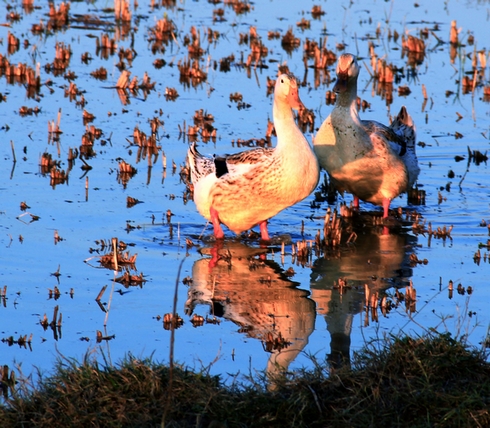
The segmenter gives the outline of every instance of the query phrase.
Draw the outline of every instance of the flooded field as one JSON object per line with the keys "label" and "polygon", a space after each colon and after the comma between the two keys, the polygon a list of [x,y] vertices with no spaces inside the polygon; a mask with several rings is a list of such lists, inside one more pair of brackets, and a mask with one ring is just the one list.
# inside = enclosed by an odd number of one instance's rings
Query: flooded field
{"label": "flooded field", "polygon": [[[0,6],[0,135],[0,263],[0,363],[27,375],[36,367],[48,373],[57,357],[81,359],[86,356],[115,363],[126,355],[169,361],[170,338],[168,318],[175,301],[182,324],[175,332],[175,360],[194,369],[206,368],[228,380],[283,367],[311,366],[313,358],[335,364],[370,341],[386,334],[419,334],[430,328],[467,336],[477,346],[488,338],[490,292],[488,152],[490,129],[489,1],[425,1],[420,2],[382,1],[138,1],[120,13],[107,1],[73,1],[69,4],[16,0]],[[387,123],[404,104],[416,123],[420,173],[417,184],[420,200],[408,204],[406,194],[392,201],[393,216],[384,235],[379,224],[381,209],[364,202],[354,219],[343,218],[340,244],[323,243],[327,209],[333,213],[353,200],[348,193],[328,201],[323,170],[318,190],[302,202],[280,213],[269,222],[272,245],[263,248],[255,234],[237,237],[225,228],[225,242],[216,249],[211,226],[198,214],[186,184],[185,160],[190,141],[197,141],[201,153],[233,153],[254,145],[275,144],[275,136],[268,138],[268,122],[272,117],[272,94],[268,82],[287,68],[300,82],[299,94],[314,121],[302,123],[309,142],[332,109],[336,58],[345,51],[357,55],[361,70],[358,84],[362,118]],[[222,255],[216,266],[209,266],[213,250]],[[114,264],[114,244],[120,257]]]}

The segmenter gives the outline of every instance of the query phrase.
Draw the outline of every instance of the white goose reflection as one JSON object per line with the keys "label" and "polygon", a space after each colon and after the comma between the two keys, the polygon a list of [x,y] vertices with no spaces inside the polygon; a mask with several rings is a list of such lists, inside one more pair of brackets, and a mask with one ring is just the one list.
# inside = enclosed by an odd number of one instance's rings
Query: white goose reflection
{"label": "white goose reflection", "polygon": [[[412,248],[416,242],[416,238],[400,230],[387,235],[383,227],[379,230],[373,229],[367,229],[357,233],[357,239],[354,245],[341,252],[340,257],[326,259],[321,257],[315,261],[312,270],[310,287],[312,292],[311,297],[316,302],[317,314],[324,316],[331,339],[331,352],[328,356],[331,366],[336,367],[343,365],[349,365],[352,323],[354,315],[364,310],[365,294],[365,284],[373,291],[382,292],[392,287],[399,288],[407,285],[412,274],[409,257]],[[341,290],[335,286],[341,278],[351,287]]]}
{"label": "white goose reflection", "polygon": [[297,288],[299,284],[289,280],[279,265],[273,261],[265,259],[267,248],[253,248],[237,241],[225,241],[203,251],[213,253],[213,258],[206,257],[195,262],[192,269],[192,282],[188,291],[188,298],[185,305],[186,314],[191,315],[196,305],[201,304],[209,305],[213,315],[225,318],[240,326],[240,331],[250,337],[261,340],[265,350],[270,353],[266,371],[269,376],[286,369],[307,344],[315,324],[315,303],[310,299],[308,291]]}

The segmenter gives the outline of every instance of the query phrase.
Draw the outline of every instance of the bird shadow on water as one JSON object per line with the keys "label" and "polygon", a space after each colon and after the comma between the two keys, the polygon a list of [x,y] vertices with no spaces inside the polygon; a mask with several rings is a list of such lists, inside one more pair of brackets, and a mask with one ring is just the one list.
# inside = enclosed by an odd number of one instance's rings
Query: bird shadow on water
{"label": "bird shadow on water", "polygon": [[197,260],[192,266],[192,281],[188,289],[188,298],[185,304],[185,313],[190,316],[197,305],[208,305],[212,319],[221,318],[232,322],[239,326],[239,332],[249,337],[261,341],[264,351],[270,354],[266,370],[267,375],[272,375],[278,370],[285,370],[308,343],[308,338],[314,330],[315,320],[315,303],[309,296],[309,291],[299,288],[300,284],[291,280],[286,272],[276,261],[266,259],[268,248],[255,248],[238,241],[217,242],[214,247],[202,249],[203,253],[218,253],[218,260],[214,261],[215,255]]}
{"label": "bird shadow on water", "polygon": [[347,228],[355,237],[354,241],[341,245],[336,252],[326,256],[317,258],[313,263],[310,279],[311,298],[315,301],[317,314],[324,317],[330,337],[330,353],[327,358],[332,368],[350,364],[352,323],[355,316],[364,312],[364,326],[368,326],[370,322],[379,322],[379,310],[384,316],[390,311],[396,308],[404,301],[407,305],[406,311],[415,312],[415,299],[409,291],[405,294],[400,293],[400,289],[413,290],[410,279],[413,273],[414,261],[414,249],[417,244],[417,237],[409,233],[404,222],[398,222],[388,229],[384,226],[366,226],[366,220],[371,221],[372,213],[364,213],[356,215]]}
{"label": "bird shadow on water", "polygon": [[[324,317],[330,337],[330,352],[326,358],[330,368],[350,365],[352,322],[355,315],[366,312],[366,322],[378,320],[378,310],[385,314],[405,301],[408,310],[415,311],[415,303],[397,290],[410,287],[414,263],[412,255],[418,238],[409,232],[408,222],[394,222],[386,233],[386,227],[367,225],[373,223],[373,213],[361,213],[350,219],[343,219],[341,244],[327,251],[322,251],[313,244],[304,246],[309,249],[309,254],[301,259],[298,251],[284,252],[276,240],[271,246],[258,245],[253,241],[239,239],[210,242],[199,250],[203,257],[194,262],[185,305],[185,313],[190,317],[198,305],[206,305],[210,310],[205,322],[222,319],[231,321],[239,327],[238,331],[246,336],[260,341],[269,356],[265,372],[268,380],[287,372],[290,365],[302,353],[308,354],[308,340],[315,330],[317,316]],[[297,277],[295,270],[302,274]]]}

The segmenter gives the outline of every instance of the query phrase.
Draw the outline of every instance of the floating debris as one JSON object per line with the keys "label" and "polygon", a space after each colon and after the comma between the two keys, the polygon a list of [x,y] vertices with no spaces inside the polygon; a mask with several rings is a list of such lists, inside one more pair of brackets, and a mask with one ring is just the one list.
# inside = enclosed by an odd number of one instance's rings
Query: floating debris
{"label": "floating debris", "polygon": [[83,124],[86,125],[91,122],[95,119],[95,116],[91,113],[86,110],[83,110]]}
{"label": "floating debris", "polygon": [[116,21],[126,22],[130,22],[131,21],[131,17],[132,15],[130,10],[129,1],[127,0],[114,0],[114,13]]}
{"label": "floating debris", "polygon": [[469,146],[467,148],[468,150],[469,162],[473,161],[476,165],[478,165],[483,162],[486,163],[488,159],[487,152],[483,153],[477,150],[471,150]]}
{"label": "floating debris", "polygon": [[67,173],[63,170],[59,170],[56,166],[50,170],[50,183],[51,187],[55,188],[57,185],[66,183],[68,181],[68,177]]}
{"label": "floating debris", "polygon": [[115,334],[111,335],[104,336],[100,330],[97,330],[96,333],[96,341],[97,343],[101,343],[103,341],[109,341],[115,339]]}
{"label": "floating debris", "polygon": [[119,167],[118,176],[117,175],[118,182],[122,183],[124,188],[126,188],[126,186],[130,179],[137,173],[137,169],[132,166],[128,163],[123,160],[122,159],[119,163]]}
{"label": "floating debris", "polygon": [[319,241],[318,236],[316,242],[320,249],[327,251],[340,246],[342,232],[341,217],[339,217],[336,210],[332,212],[330,208],[328,208],[324,220],[323,235],[323,239]]}
{"label": "floating debris", "polygon": [[177,314],[175,314],[175,316],[171,313],[166,313],[163,318],[163,325],[165,330],[169,330],[173,328],[176,329],[182,326],[183,324],[183,319]]}
{"label": "floating debris", "polygon": [[190,321],[194,327],[199,327],[204,325],[204,317],[196,314],[194,314]]}
{"label": "floating debris", "polygon": [[19,115],[24,117],[25,116],[37,115],[41,112],[41,108],[40,108],[37,106],[33,108],[28,107],[24,106],[21,106],[19,109]]}
{"label": "floating debris", "polygon": [[442,239],[444,242],[447,238],[452,241],[451,233],[453,226],[446,227],[446,226],[441,227],[437,227],[434,231],[432,228],[431,222],[429,222],[427,228],[425,220],[422,221],[419,217],[412,225],[412,230],[416,235],[420,234],[428,236],[429,240],[429,247],[431,238]]}
{"label": "floating debris", "polygon": [[283,36],[281,40],[281,44],[284,50],[288,53],[292,53],[293,51],[294,50],[300,46],[301,42],[299,38],[295,37],[294,32],[293,34],[293,29],[290,27],[284,36]]}
{"label": "floating debris", "polygon": [[130,196],[127,196],[126,201],[126,205],[129,209],[130,208],[140,203],[142,203],[142,201],[140,201],[137,199]]}
{"label": "floating debris", "polygon": [[282,351],[282,350],[287,348],[293,343],[283,338],[282,334],[280,331],[276,337],[270,332],[268,332],[265,339],[262,343],[265,351],[270,353],[278,351]]}
{"label": "floating debris", "polygon": [[[104,267],[108,269],[114,270],[118,270],[124,266],[134,267],[137,259],[137,254],[131,255],[128,250],[127,252],[117,252],[116,256],[113,252],[100,256],[99,263]],[[117,259],[117,264],[115,263]]]}
{"label": "floating debris", "polygon": [[425,42],[421,39],[409,34],[408,36],[402,35],[402,45],[403,53],[407,55],[408,59],[408,63],[411,67],[415,67],[423,63],[425,56]]}
{"label": "floating debris", "polygon": [[217,317],[213,315],[211,317],[207,315],[205,320],[207,325],[208,324],[219,325],[221,322]]}
{"label": "floating debris", "polygon": [[129,288],[131,286],[139,286],[141,289],[146,281],[144,278],[143,272],[138,275],[130,274],[127,270],[122,276],[115,278],[115,281],[123,285],[124,285],[125,288]]}
{"label": "floating debris", "polygon": [[334,105],[336,101],[336,93],[332,91],[326,91],[325,98],[326,105]]}
{"label": "floating debris", "polygon": [[243,99],[243,95],[238,92],[233,92],[235,93],[231,93],[229,97],[230,101],[235,102],[241,102]]}
{"label": "floating debris", "polygon": [[303,17],[300,21],[296,23],[296,26],[303,30],[311,28],[310,27],[310,21]]}
{"label": "floating debris", "polygon": [[102,81],[107,79],[107,70],[103,67],[102,66],[90,73],[90,75],[99,80],[103,80]]}
{"label": "floating debris", "polygon": [[322,9],[321,5],[314,5],[312,8],[311,13],[313,18],[316,19],[320,19],[325,13]]}
{"label": "floating debris", "polygon": [[55,57],[53,63],[47,63],[44,68],[46,72],[50,73],[52,72],[54,76],[58,76],[64,73],[66,69],[69,65],[72,53],[70,45],[66,45],[62,42],[57,42],[55,48]]}
{"label": "floating debris", "polygon": [[172,20],[166,16],[162,19],[158,20],[155,26],[150,28],[148,36],[148,41],[152,43],[151,48],[152,53],[154,54],[158,52],[162,53],[165,52],[165,46],[172,40],[176,39],[175,33],[176,31],[176,27]]}
{"label": "floating debris", "polygon": [[413,187],[407,191],[407,199],[410,204],[417,205],[425,205],[426,195],[426,191],[422,189],[416,188],[418,187]]}
{"label": "floating debris", "polygon": [[428,261],[425,257],[423,260],[418,259],[418,257],[415,253],[411,253],[409,258],[410,260],[410,266],[414,267],[415,266],[418,264],[428,265]]}
{"label": "floating debris", "polygon": [[21,211],[27,211],[25,210],[32,208],[26,204],[27,203],[23,201],[23,202],[20,203],[20,207]]}
{"label": "floating debris", "polygon": [[180,74],[180,81],[185,87],[189,87],[191,85],[195,87],[207,80],[207,74],[200,67],[199,61],[195,59],[191,61],[190,59],[182,59],[184,60],[179,60],[177,66],[179,70]]}
{"label": "floating debris", "polygon": [[[32,350],[31,346],[32,342],[33,334],[31,333],[29,337],[26,335],[21,335],[16,339],[12,336],[7,337],[1,339],[2,342],[7,344],[9,346],[13,346],[11,345],[17,344],[19,347],[27,349],[27,345],[32,352]],[[3,381],[3,375],[1,380],[0,378],[0,385]]]}
{"label": "floating debris", "polygon": [[174,88],[165,87],[165,93],[164,95],[166,100],[169,101],[175,101],[179,96],[179,95],[176,89]]}

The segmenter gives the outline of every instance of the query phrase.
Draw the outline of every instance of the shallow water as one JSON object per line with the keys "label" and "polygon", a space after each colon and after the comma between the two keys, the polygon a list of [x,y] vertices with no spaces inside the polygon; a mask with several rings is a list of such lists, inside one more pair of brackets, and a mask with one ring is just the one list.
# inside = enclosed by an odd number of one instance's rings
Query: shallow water
{"label": "shallow water", "polygon": [[[168,361],[170,332],[163,327],[162,315],[172,312],[175,286],[180,263],[177,311],[185,323],[175,333],[175,359],[194,368],[210,367],[211,372],[232,380],[235,375],[274,369],[274,362],[294,368],[311,365],[311,355],[334,362],[385,333],[420,333],[432,327],[458,335],[470,334],[470,342],[477,345],[486,337],[488,325],[488,228],[480,223],[488,220],[488,163],[469,160],[467,147],[484,154],[488,149],[490,104],[483,98],[483,86],[489,87],[490,70],[477,61],[478,82],[473,92],[463,93],[462,76],[473,77],[472,56],[480,50],[488,62],[488,31],[490,3],[481,1],[435,1],[417,6],[406,2],[286,2],[277,0],[250,4],[250,12],[238,14],[230,5],[195,0],[152,9],[141,0],[125,36],[105,1],[71,2],[70,24],[37,36],[30,29],[41,20],[48,26],[48,5],[41,3],[28,14],[17,0],[8,12],[3,4],[1,17],[16,11],[21,19],[0,27],[1,53],[13,64],[40,65],[41,89],[29,95],[24,83],[11,82],[4,74],[0,77],[1,111],[0,248],[0,287],[8,286],[0,307],[0,362],[30,373],[34,365],[47,372],[59,356],[80,359],[87,353],[116,362],[128,354]],[[328,49],[339,55],[338,43],[360,57],[359,96],[370,104],[361,117],[386,122],[405,104],[416,123],[420,167],[418,186],[426,192],[425,205],[409,206],[405,194],[391,205],[418,212],[432,228],[453,226],[450,239],[437,239],[413,232],[410,221],[403,221],[384,235],[369,225],[374,206],[362,203],[357,242],[343,245],[326,255],[313,253],[305,265],[292,256],[291,241],[312,240],[323,225],[327,202],[312,209],[313,195],[270,220],[269,229],[278,244],[263,249],[256,240],[239,240],[227,230],[224,251],[229,250],[232,258],[209,270],[212,227],[203,230],[205,223],[187,197],[178,171],[184,164],[189,139],[180,132],[200,108],[213,116],[218,139],[204,143],[198,136],[201,152],[220,153],[242,150],[233,141],[265,137],[272,97],[266,93],[266,81],[277,76],[278,64],[285,64],[303,83],[299,93],[305,105],[314,111],[317,129],[333,107],[325,103],[325,91],[331,91],[335,64],[330,65],[317,81],[314,69],[303,66],[303,45],[306,40],[326,40]],[[127,288],[113,281],[115,273],[98,263],[114,236],[128,244],[129,255],[138,255],[132,274],[144,274],[144,284]],[[81,158],[68,162],[69,148],[80,148],[85,128],[79,93],[73,101],[65,95],[67,70],[77,74],[73,81],[87,102],[84,109],[96,116],[92,123],[103,135],[93,143],[93,155],[83,158],[92,168],[84,172]],[[402,303],[385,315],[365,310],[364,284],[395,302],[395,289],[412,282],[418,299],[412,314]],[[195,86],[182,82],[177,64],[189,56],[185,40],[194,25],[199,32],[204,53],[198,61],[208,78]],[[370,78],[369,42],[378,56],[400,69],[390,105]],[[146,71],[156,88],[120,97],[114,87],[120,75],[118,50],[133,47],[133,61],[122,61],[140,83]],[[150,120],[157,117],[165,123],[158,130],[158,157],[151,168],[132,143],[135,126],[150,136]],[[393,33],[419,35],[427,28],[425,56],[420,64],[410,65]],[[243,67],[251,48],[239,42],[241,34],[247,34],[253,25],[269,53],[262,61],[266,68]],[[176,31],[163,50],[153,54],[148,31],[166,15],[175,23]],[[69,66],[58,76],[44,68],[54,61],[56,42],[71,46]],[[64,183],[52,184],[49,173],[38,166],[43,152],[49,153],[69,177]],[[277,39],[268,39],[267,31],[278,31],[281,37],[291,28],[301,44],[288,53]],[[115,38],[118,48],[106,56],[96,50],[96,40],[104,32]],[[449,39],[451,20],[457,20],[460,43],[453,61]],[[61,328],[43,328],[40,323],[45,313],[50,323],[56,306],[62,315]],[[118,171],[121,158],[138,170],[124,185]],[[49,141],[48,122],[55,121],[61,108],[59,141]],[[20,49],[8,54],[7,32],[19,38]],[[107,80],[99,81],[89,74],[103,66],[107,69]],[[209,319],[200,328],[191,324],[191,312]],[[105,309],[111,301],[108,318],[95,299],[103,286],[108,286],[100,302]],[[332,285],[343,277],[352,288],[342,293]],[[164,97],[166,87],[176,89],[180,96],[173,102]],[[32,335],[32,342],[22,346],[7,339]],[[220,60],[234,54],[228,72],[220,71]],[[244,109],[229,99],[234,91],[243,94]],[[40,108],[40,113],[21,117],[20,107]],[[312,6],[320,4],[325,14],[313,20]],[[80,16],[100,17],[105,24],[86,23]],[[310,21],[310,28],[302,30],[295,25],[303,18]],[[224,19],[213,22],[213,10],[222,9]],[[214,41],[206,38],[209,27],[220,34]],[[412,92],[405,96],[398,95],[399,86],[408,86]],[[411,253],[428,264],[409,264]],[[458,283],[474,292],[461,294],[455,290]],[[127,208],[128,195],[143,202]],[[152,63],[163,58],[167,64],[158,70]],[[97,329],[111,340],[96,341]],[[60,291],[59,298],[48,294],[56,285]],[[451,299],[447,287],[452,279],[455,289]],[[349,194],[330,207],[352,200]],[[481,263],[473,259],[481,244]],[[85,63],[80,59],[87,51],[92,59]],[[427,89],[428,99],[424,104],[422,85]],[[281,240],[287,243],[281,257]],[[295,276],[284,275],[292,267]],[[30,207],[22,212],[21,201]],[[63,239],[56,243],[55,232]]]}

